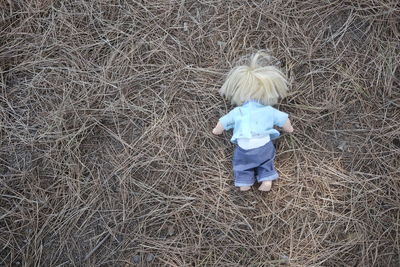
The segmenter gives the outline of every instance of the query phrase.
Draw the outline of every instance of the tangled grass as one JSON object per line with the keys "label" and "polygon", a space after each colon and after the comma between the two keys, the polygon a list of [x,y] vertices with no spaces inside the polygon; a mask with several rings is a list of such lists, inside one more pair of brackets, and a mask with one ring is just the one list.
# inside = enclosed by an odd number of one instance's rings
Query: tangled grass
{"label": "tangled grass", "polygon": [[[400,42],[399,6],[396,0],[321,1],[313,0],[232,1],[210,0],[151,1],[119,0],[99,1],[16,0],[2,1],[0,29],[0,112],[1,116],[0,141],[0,265],[12,266],[128,266],[132,265],[197,266],[396,266],[400,263],[400,101],[399,62]],[[233,186],[231,167],[232,146],[229,142],[229,132],[222,137],[212,136],[211,130],[218,118],[231,108],[217,93],[225,75],[237,58],[260,49],[270,49],[291,81],[291,94],[278,107],[291,115],[296,131],[291,135],[283,135],[276,144],[278,151],[276,164],[281,177],[268,194],[253,191],[240,194]]]}

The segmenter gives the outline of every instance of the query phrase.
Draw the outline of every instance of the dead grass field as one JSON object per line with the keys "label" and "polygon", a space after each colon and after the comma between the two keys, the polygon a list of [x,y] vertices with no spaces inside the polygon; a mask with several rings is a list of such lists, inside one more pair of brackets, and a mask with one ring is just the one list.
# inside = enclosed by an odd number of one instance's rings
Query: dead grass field
{"label": "dead grass field", "polygon": [[[1,4],[0,41],[0,265],[11,266],[392,266],[400,266],[400,90],[399,72],[400,32],[400,8],[397,0],[343,1],[291,0],[252,1],[190,0],[119,1],[3,0]],[[259,50],[269,48],[291,80],[291,95],[279,104],[279,108],[291,114],[296,133],[281,136],[276,145],[278,150],[277,167],[281,177],[270,193],[263,194],[255,190],[241,194],[234,188],[231,170],[233,145],[229,143],[230,132],[216,138],[211,131],[218,118],[232,108],[217,93],[226,73],[240,56]]]}

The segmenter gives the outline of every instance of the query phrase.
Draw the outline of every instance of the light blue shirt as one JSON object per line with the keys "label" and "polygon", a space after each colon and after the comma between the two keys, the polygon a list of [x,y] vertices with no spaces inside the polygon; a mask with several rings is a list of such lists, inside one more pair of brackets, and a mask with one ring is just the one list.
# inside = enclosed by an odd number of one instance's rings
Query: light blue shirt
{"label": "light blue shirt", "polygon": [[238,138],[260,138],[269,136],[271,140],[277,138],[281,133],[272,127],[276,126],[283,127],[288,118],[288,114],[280,111],[270,106],[265,106],[255,101],[249,101],[240,106],[235,108],[227,114],[219,119],[219,121],[223,126],[225,130],[233,129],[233,135],[231,139],[231,142],[236,144]]}

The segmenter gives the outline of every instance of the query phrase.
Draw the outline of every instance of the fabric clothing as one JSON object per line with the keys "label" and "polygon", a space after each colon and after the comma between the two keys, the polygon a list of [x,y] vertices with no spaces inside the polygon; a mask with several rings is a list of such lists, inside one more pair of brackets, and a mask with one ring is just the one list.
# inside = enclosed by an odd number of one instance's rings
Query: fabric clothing
{"label": "fabric clothing", "polygon": [[265,106],[255,101],[249,101],[242,105],[233,109],[227,114],[219,119],[219,121],[223,126],[225,130],[233,129],[233,135],[230,142],[237,144],[237,138],[245,138],[249,139],[254,138],[260,138],[269,136],[271,140],[275,139],[281,134],[272,127],[277,126],[282,127],[288,118],[288,114],[280,111],[270,106]]}
{"label": "fabric clothing", "polygon": [[270,137],[268,136],[260,138],[238,138],[237,141],[238,146],[239,146],[244,149],[249,150],[247,149],[252,149],[260,147],[264,145],[270,141]]}
{"label": "fabric clothing", "polygon": [[246,186],[252,186],[256,180],[259,182],[270,180],[276,180],[279,176],[274,166],[275,148],[271,141],[261,147],[247,150],[237,146],[234,152],[233,159],[233,169],[235,180],[235,186],[239,187]]}

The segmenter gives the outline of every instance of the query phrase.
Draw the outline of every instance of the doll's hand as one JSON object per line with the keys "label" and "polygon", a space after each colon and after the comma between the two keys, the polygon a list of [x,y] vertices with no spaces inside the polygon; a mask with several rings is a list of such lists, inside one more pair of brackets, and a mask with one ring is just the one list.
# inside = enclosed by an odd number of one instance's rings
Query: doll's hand
{"label": "doll's hand", "polygon": [[287,120],[283,126],[283,128],[282,126],[283,131],[290,133],[292,133],[294,130],[289,119],[287,119]]}
{"label": "doll's hand", "polygon": [[218,122],[218,123],[212,131],[213,134],[215,135],[219,135],[223,133],[224,129],[224,128],[220,122]]}

